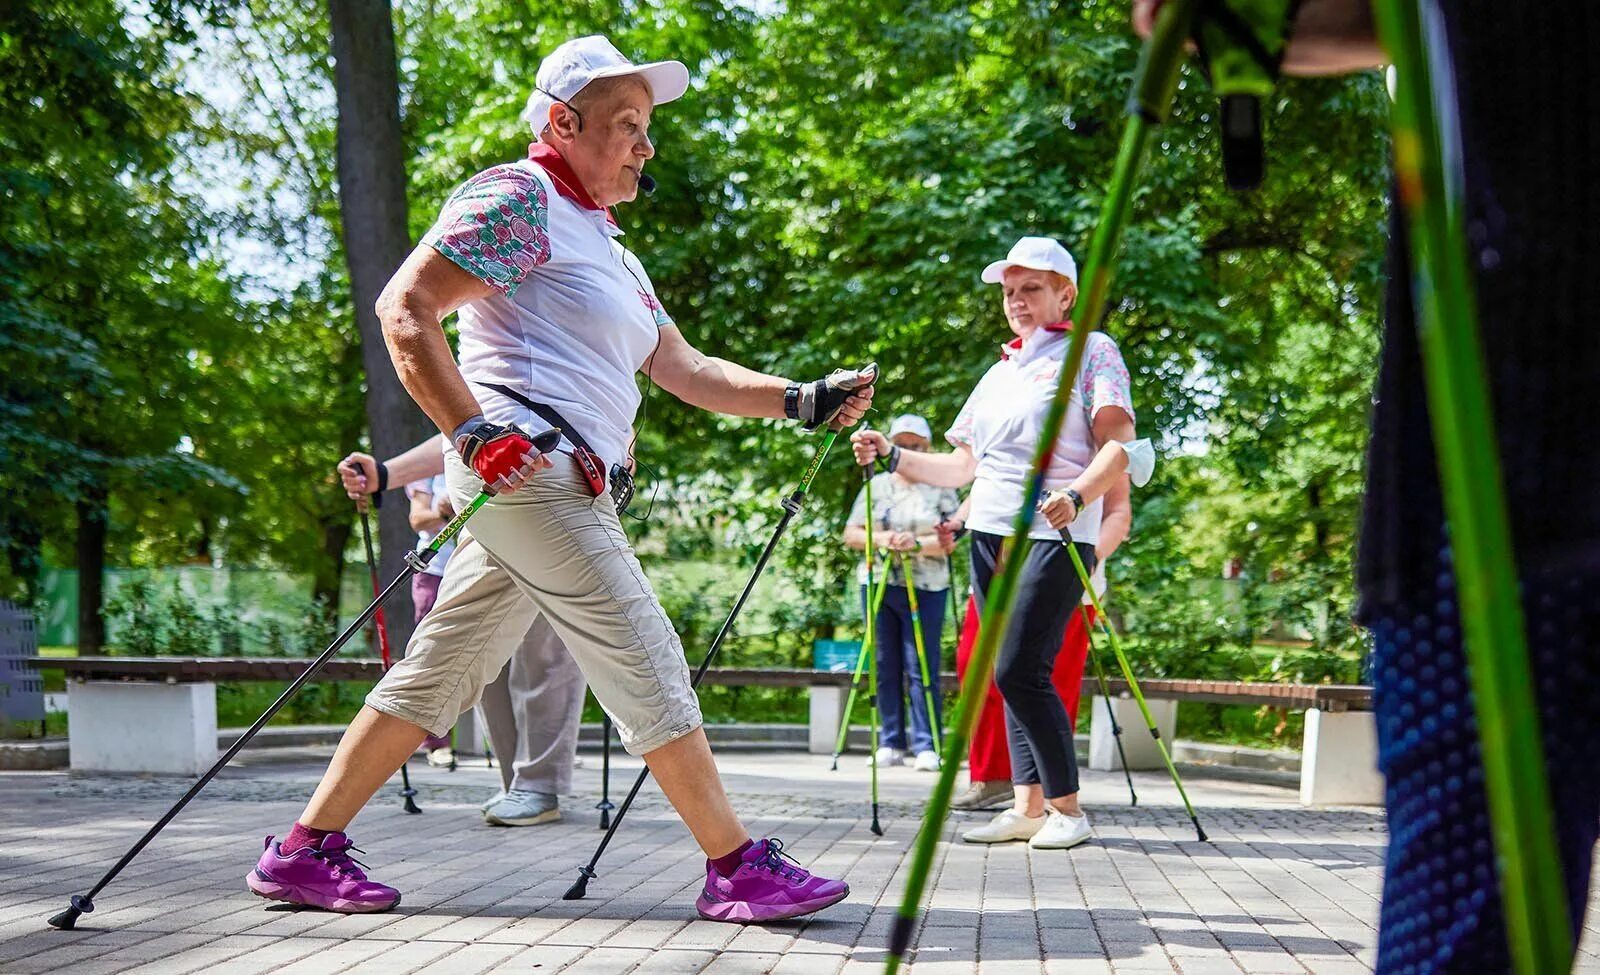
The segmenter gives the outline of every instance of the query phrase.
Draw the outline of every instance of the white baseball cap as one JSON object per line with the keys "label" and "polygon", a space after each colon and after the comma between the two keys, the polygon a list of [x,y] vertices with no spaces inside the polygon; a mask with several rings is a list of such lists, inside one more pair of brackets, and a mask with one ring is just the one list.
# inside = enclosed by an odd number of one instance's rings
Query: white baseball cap
{"label": "white baseball cap", "polygon": [[1025,236],[1018,240],[1005,259],[991,263],[982,271],[981,280],[988,284],[1002,283],[1004,271],[1014,266],[1058,272],[1077,285],[1077,265],[1071,254],[1062,245],[1052,238],[1033,236]]}
{"label": "white baseball cap", "polygon": [[537,73],[535,86],[521,117],[530,124],[536,138],[548,122],[551,107],[558,102],[568,102],[588,84],[597,79],[624,76],[638,76],[649,85],[655,106],[680,98],[688,88],[689,73],[684,63],[674,60],[635,64],[622,55],[603,35],[590,35],[565,42],[544,58]]}
{"label": "white baseball cap", "polygon": [[911,414],[904,414],[897,417],[892,421],[888,435],[890,439],[902,433],[914,434],[926,440],[932,441],[932,432],[928,421],[919,415]]}

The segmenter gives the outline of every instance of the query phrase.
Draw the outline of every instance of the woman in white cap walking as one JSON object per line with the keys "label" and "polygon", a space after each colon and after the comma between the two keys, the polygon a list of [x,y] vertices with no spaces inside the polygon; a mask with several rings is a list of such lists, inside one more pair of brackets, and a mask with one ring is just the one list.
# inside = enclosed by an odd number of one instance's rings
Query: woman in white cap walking
{"label": "woman in white cap walking", "polygon": [[[1035,849],[1065,849],[1089,839],[1091,829],[1080,807],[1072,725],[1050,678],[1070,615],[1076,612],[1083,591],[1059,531],[1067,527],[1083,561],[1092,565],[1100,528],[1101,498],[1124,478],[1135,433],[1128,372],[1115,343],[1101,332],[1090,334],[1079,374],[1073,379],[1071,406],[1045,475],[1046,499],[1033,518],[1015,608],[999,649],[994,677],[1005,704],[1014,795],[1013,805],[985,826],[963,835],[970,842],[1028,841]],[[1013,336],[970,396],[946,437],[955,450],[940,455],[899,450],[877,432],[861,430],[852,436],[859,464],[887,455],[890,469],[913,481],[945,487],[972,485],[967,526],[972,534],[972,580],[980,611],[1004,543],[1018,514],[1043,421],[1058,382],[1073,325],[1068,317],[1077,295],[1075,261],[1058,242],[1044,237],[1023,237],[1004,260],[991,263],[981,274],[983,282],[1001,285],[1004,311]],[[1111,463],[1100,461],[1101,448],[1120,444]]]}
{"label": "woman in white cap walking", "polygon": [[[879,747],[870,760],[882,766],[899,765],[909,753],[918,771],[938,771],[940,764],[934,729],[941,726],[940,651],[947,594],[951,583],[948,560],[949,546],[936,527],[956,510],[961,502],[955,490],[912,482],[899,473],[878,473],[872,478],[874,544],[890,556],[877,561],[888,574],[880,608],[875,618],[878,677],[878,705],[882,723]],[[908,413],[892,420],[888,436],[894,446],[905,451],[927,452],[931,446],[931,428],[924,417]],[[843,538],[848,547],[863,551],[866,544],[866,489],[857,495]],[[871,605],[865,559],[857,569],[865,607]],[[931,690],[924,685],[916,629],[919,622]],[[908,733],[905,704],[910,695],[910,727]],[[915,592],[917,611],[913,620],[911,589]],[[928,699],[933,701],[933,715],[928,715]]]}
{"label": "woman in white cap walking", "polygon": [[[653,108],[685,93],[689,73],[679,61],[633,65],[601,36],[564,43],[543,61],[525,116],[537,139],[526,159],[488,169],[463,183],[380,297],[377,309],[397,373],[411,395],[454,446],[446,455],[446,485],[459,510],[486,484],[497,493],[475,515],[442,583],[435,608],[418,626],[405,654],[368,696],[304,812],[280,843],[271,838],[246,883],[261,896],[343,912],[385,911],[399,902],[400,891],[368,879],[349,854],[348,824],[427,734],[446,731],[504,666],[529,628],[541,615],[556,629],[631,753],[641,756],[707,856],[699,914],[714,920],[760,921],[805,915],[846,897],[847,885],[810,874],[786,856],[778,839],[753,840],[729,804],[708,746],[682,646],[631,549],[607,486],[620,474],[640,396],[634,374],[644,370],[667,392],[694,406],[731,415],[798,419],[808,427],[853,425],[870,405],[872,371],[837,370],[821,381],[794,383],[706,355],[691,346],[664,310],[639,260],[621,244],[610,206],[635,199],[654,148],[647,135]],[[566,449],[540,455],[522,430],[561,426]],[[459,311],[460,365],[453,359],[441,321]]]}

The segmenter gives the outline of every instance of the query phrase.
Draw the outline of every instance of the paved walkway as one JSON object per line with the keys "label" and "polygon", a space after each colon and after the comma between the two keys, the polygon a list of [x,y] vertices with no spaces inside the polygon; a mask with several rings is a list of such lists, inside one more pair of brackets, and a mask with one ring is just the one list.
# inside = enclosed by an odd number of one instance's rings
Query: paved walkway
{"label": "paved walkway", "polygon": [[[89,886],[181,789],[172,781],[19,773],[0,774],[0,973],[295,975],[334,973],[684,973],[812,975],[878,972],[929,776],[900,768],[883,773],[883,839],[868,832],[867,773],[859,756],[830,773],[827,760],[791,752],[728,751],[721,757],[735,801],[758,834],[777,835],[808,865],[851,882],[851,898],[810,921],[744,928],[696,920],[692,903],[702,875],[700,855],[653,785],[641,796],[582,902],[560,899],[597,841],[598,756],[589,754],[562,824],[520,830],[484,827],[475,807],[498,783],[497,773],[481,767],[449,772],[413,765],[424,816],[405,816],[391,791],[362,814],[353,831],[377,877],[405,890],[402,908],[389,914],[348,917],[270,905],[246,893],[242,882],[266,833],[285,830],[310,790],[326,751],[251,755],[246,765],[229,769],[104,893],[74,933],[49,930],[43,920]],[[1147,972],[1347,974],[1371,970],[1384,838],[1381,814],[1370,809],[1303,811],[1289,789],[1195,774],[1187,782],[1213,843],[1198,843],[1165,776],[1138,774],[1139,807],[1129,808],[1122,777],[1088,772],[1084,785],[1098,840],[1071,852],[1032,854],[1021,845],[988,848],[955,843],[942,847],[930,910],[916,940],[915,975]],[[618,761],[612,796],[621,797],[638,763]],[[979,819],[955,816],[946,835]],[[1587,954],[1584,971],[1600,972],[1600,961]]]}

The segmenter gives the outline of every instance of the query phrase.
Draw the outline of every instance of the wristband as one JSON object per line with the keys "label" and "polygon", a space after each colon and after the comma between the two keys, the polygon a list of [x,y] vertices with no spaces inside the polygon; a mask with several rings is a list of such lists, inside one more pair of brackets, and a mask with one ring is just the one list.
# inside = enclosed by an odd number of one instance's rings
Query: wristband
{"label": "wristband", "polygon": [[379,461],[375,461],[377,474],[377,486],[374,494],[380,496],[387,490],[388,486],[389,474],[386,463]]}
{"label": "wristband", "polygon": [[786,386],[784,393],[784,415],[790,419],[799,419],[800,385],[792,382]]}
{"label": "wristband", "polygon": [[1074,517],[1081,512],[1085,506],[1082,496],[1074,489],[1067,487],[1063,492],[1072,502],[1074,506]]}
{"label": "wristband", "polygon": [[896,471],[901,458],[902,448],[897,445],[891,445],[891,449],[889,453],[886,468],[889,473],[893,473]]}
{"label": "wristband", "polygon": [[463,448],[463,442],[471,431],[485,420],[481,413],[470,417],[457,426],[451,434],[451,443],[464,460],[468,460],[466,452]]}

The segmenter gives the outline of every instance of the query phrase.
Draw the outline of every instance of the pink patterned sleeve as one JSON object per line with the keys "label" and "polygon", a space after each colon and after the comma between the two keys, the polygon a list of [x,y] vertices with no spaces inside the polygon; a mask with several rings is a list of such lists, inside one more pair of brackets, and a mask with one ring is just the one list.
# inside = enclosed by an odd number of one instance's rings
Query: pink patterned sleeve
{"label": "pink patterned sleeve", "polygon": [[974,431],[974,422],[975,402],[979,391],[975,389],[961,409],[955,421],[945,434],[946,440],[953,446],[972,446]]}
{"label": "pink patterned sleeve", "polygon": [[1119,349],[1114,341],[1102,333],[1096,332],[1089,337],[1090,347],[1086,350],[1083,368],[1080,373],[1080,394],[1091,419],[1105,406],[1117,406],[1126,411],[1131,419],[1136,418],[1132,404],[1130,375]]}
{"label": "pink patterned sleeve", "polygon": [[447,201],[438,220],[421,240],[490,286],[510,298],[533,269],[550,260],[551,250],[548,232],[548,194],[535,176],[521,167],[507,165],[488,169],[463,183]]}

